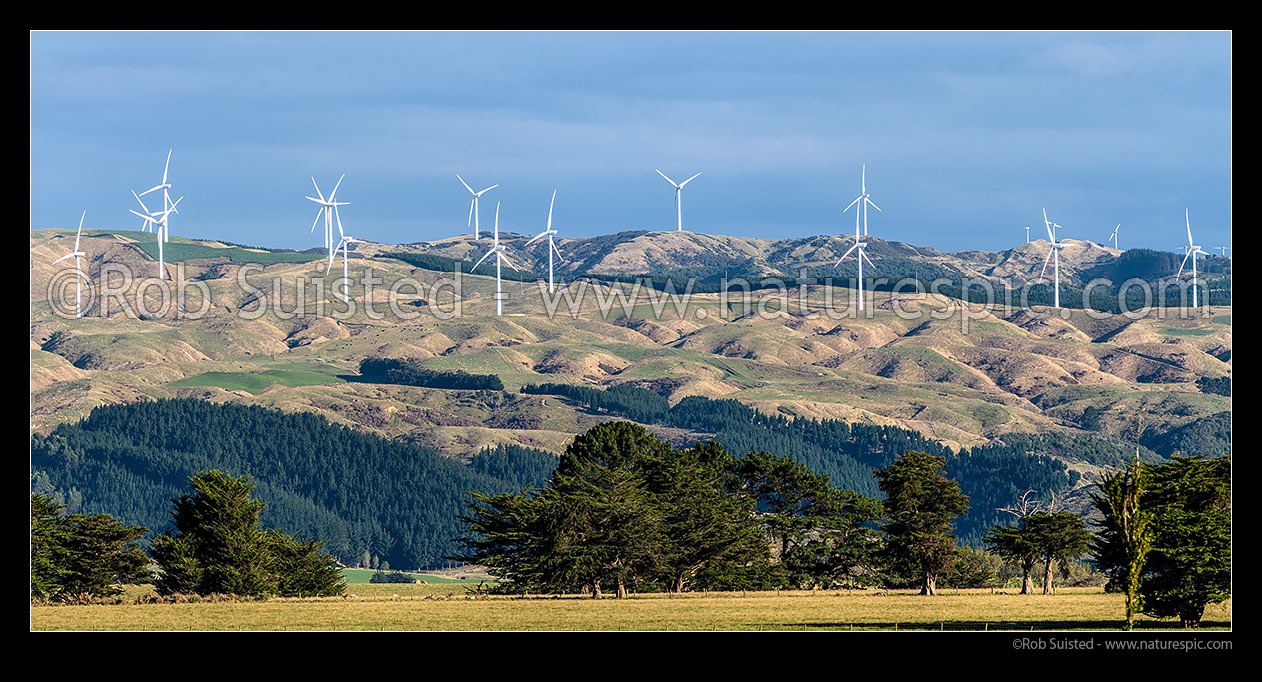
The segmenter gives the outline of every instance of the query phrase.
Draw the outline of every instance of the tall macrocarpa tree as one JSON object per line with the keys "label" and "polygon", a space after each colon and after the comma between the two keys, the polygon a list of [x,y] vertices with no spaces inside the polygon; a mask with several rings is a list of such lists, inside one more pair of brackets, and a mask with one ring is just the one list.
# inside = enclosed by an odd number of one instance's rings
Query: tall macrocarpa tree
{"label": "tall macrocarpa tree", "polygon": [[1223,601],[1230,596],[1231,578],[1231,525],[1230,482],[1231,470],[1229,457],[1208,458],[1198,457],[1174,457],[1169,463],[1145,466],[1148,487],[1140,505],[1152,513],[1151,531],[1152,547],[1139,589],[1144,599],[1144,613],[1159,617],[1178,617],[1185,628],[1199,627],[1206,605]]}
{"label": "tall macrocarpa tree", "polygon": [[1132,630],[1134,622],[1134,614],[1142,610],[1141,578],[1148,555],[1152,548],[1151,522],[1153,514],[1141,505],[1146,486],[1146,477],[1140,466],[1137,453],[1136,459],[1124,469],[1105,474],[1090,497],[1102,518],[1094,523],[1099,528],[1091,547],[1097,564],[1110,578],[1105,590],[1125,592],[1125,630]]}
{"label": "tall macrocarpa tree", "polygon": [[959,485],[942,474],[946,466],[945,458],[916,451],[908,451],[886,468],[876,471],[880,487],[887,497],[884,502],[887,534],[886,553],[893,564],[912,567],[921,579],[920,595],[936,595],[937,578],[948,570],[956,558],[957,550],[951,524],[954,519],[968,510],[969,498],[960,491]]}
{"label": "tall macrocarpa tree", "polygon": [[316,540],[297,540],[277,530],[264,530],[259,523],[264,504],[253,499],[254,483],[249,476],[234,477],[222,471],[209,470],[197,473],[188,479],[194,492],[174,500],[172,515],[173,529],[155,537],[151,545],[150,554],[161,570],[162,576],[155,581],[159,593],[220,593],[251,596],[331,596],[345,591],[334,559],[322,551],[323,542]]}
{"label": "tall macrocarpa tree", "polygon": [[65,506],[53,503],[47,496],[38,495],[31,498],[31,594],[33,599],[64,601],[116,595],[121,591],[118,584],[148,583],[147,559],[138,542],[146,531],[145,527],[125,525],[110,515],[61,514]]}
{"label": "tall macrocarpa tree", "polygon": [[1071,563],[1088,551],[1092,537],[1080,515],[1065,510],[1053,513],[1039,512],[1025,519],[1024,529],[1043,562],[1043,594],[1050,594],[1054,592],[1053,581],[1053,564],[1058,563],[1066,572]]}

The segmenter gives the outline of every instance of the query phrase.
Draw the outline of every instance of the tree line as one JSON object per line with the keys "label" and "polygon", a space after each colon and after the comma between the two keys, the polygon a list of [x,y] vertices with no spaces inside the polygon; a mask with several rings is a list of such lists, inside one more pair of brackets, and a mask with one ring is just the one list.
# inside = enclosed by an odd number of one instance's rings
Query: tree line
{"label": "tree line", "polygon": [[465,390],[503,390],[504,386],[501,379],[496,375],[473,374],[462,370],[434,370],[423,367],[418,360],[394,358],[366,358],[360,361],[359,370],[361,379],[375,382],[444,389]]}
{"label": "tree line", "polygon": [[316,539],[298,539],[275,528],[262,529],[259,514],[265,505],[251,497],[255,486],[248,476],[233,477],[215,469],[196,473],[187,480],[193,492],[172,500],[170,527],[152,540],[147,551],[138,542],[148,529],[123,524],[109,514],[62,514],[62,507],[41,495],[31,496],[31,595],[33,601],[84,601],[120,594],[120,584],[154,584],[158,595],[231,595],[249,597],[282,596],[333,596],[345,590],[336,560],[322,550],[324,542]]}
{"label": "tree line", "polygon": [[[466,529],[457,559],[480,564],[505,581],[499,589],[516,593],[585,593],[598,598],[609,588],[620,600],[632,592],[860,586],[918,587],[921,595],[936,595],[941,585],[964,587],[994,585],[973,549],[960,546],[951,523],[974,503],[946,473],[947,459],[911,449],[876,471],[882,501],[831,485],[828,478],[787,457],[758,451],[739,458],[713,440],[677,450],[633,422],[613,421],[597,425],[574,439],[545,486],[515,493],[477,494],[462,519]],[[1087,553],[1110,578],[1110,590],[1135,585],[1137,609],[1155,616],[1179,615],[1186,627],[1198,625],[1206,605],[1230,596],[1229,459],[1179,458],[1164,464],[1133,464],[1131,469],[1105,476],[1092,500],[1100,515],[1094,535],[1080,515],[1029,503],[1002,509],[1014,515],[1015,523],[991,525],[984,541],[997,555],[1021,567],[1023,595],[1033,593],[1033,573],[1040,571],[1045,595],[1054,591],[1054,567],[1064,572]],[[1129,537],[1142,545],[1138,564]]]}
{"label": "tree line", "polygon": [[468,489],[494,493],[515,490],[550,473],[557,460],[554,454],[528,448],[481,452],[469,466],[421,446],[390,440],[331,423],[319,415],[189,399],[175,399],[98,407],[81,422],[61,424],[49,434],[31,436],[32,491],[64,504],[74,500],[82,511],[110,514],[128,524],[158,529],[166,522],[169,500],[181,494],[191,474],[211,468],[252,477],[261,498],[269,501],[260,518],[265,528],[282,528],[327,541],[327,550],[347,565],[358,565],[366,555],[400,568],[421,569],[438,565],[453,552]]}

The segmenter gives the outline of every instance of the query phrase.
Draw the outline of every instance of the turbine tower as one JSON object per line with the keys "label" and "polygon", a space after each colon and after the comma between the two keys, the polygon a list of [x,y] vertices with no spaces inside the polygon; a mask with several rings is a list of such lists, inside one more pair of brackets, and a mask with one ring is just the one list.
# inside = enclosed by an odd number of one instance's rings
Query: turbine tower
{"label": "turbine tower", "polygon": [[[864,310],[863,264],[865,260],[874,268],[873,262],[866,256],[865,250],[867,245],[861,238],[867,236],[867,206],[870,205],[880,211],[882,210],[870,199],[870,194],[866,192],[866,164],[863,164],[861,180],[861,194],[844,209],[843,213],[847,211],[852,207],[856,207],[856,243],[850,247],[836,263],[835,267],[839,266],[851,252],[856,252],[856,260],[858,264],[858,310]],[[860,231],[860,215],[862,215],[862,237]]]}
{"label": "turbine tower", "polygon": [[1120,227],[1120,222],[1115,228],[1110,237],[1105,241],[1113,241],[1115,249],[1119,249],[1118,244],[1118,231]]}
{"label": "turbine tower", "polygon": [[1049,236],[1050,245],[1049,252],[1045,260],[1039,279],[1043,281],[1049,260],[1053,262],[1054,278],[1054,308],[1060,308],[1059,269],[1059,251],[1063,249],[1063,245],[1057,242],[1055,230],[1061,226],[1047,219],[1046,210],[1044,207],[1043,212],[1045,225]]}
{"label": "turbine tower", "polygon": [[492,248],[477,261],[473,267],[474,270],[492,254],[496,255],[496,302],[497,316],[502,315],[501,272],[501,264],[506,264],[513,269],[520,272],[507,258],[504,252],[506,247],[499,245],[498,230],[498,218],[500,205],[497,201],[494,229],[494,242]]}
{"label": "turbine tower", "polygon": [[330,267],[335,257],[336,249],[332,240],[332,230],[335,219],[340,232],[341,228],[339,206],[347,205],[351,202],[335,202],[335,194],[346,174],[343,174],[326,200],[313,177],[311,179],[317,191],[318,198],[304,197],[320,205],[311,229],[312,234],[322,215],[325,223],[325,247],[328,252],[328,263]]}
{"label": "turbine tower", "polygon": [[485,193],[497,187],[498,183],[479,191],[474,191],[457,173],[457,177],[472,196],[470,206],[469,223],[473,228],[473,237],[475,240],[480,239],[478,218],[479,220],[479,199]]}
{"label": "turbine tower", "polygon": [[1181,277],[1182,272],[1190,257],[1192,265],[1191,271],[1192,279],[1192,308],[1198,307],[1198,290],[1197,281],[1196,258],[1197,254],[1209,256],[1199,245],[1195,245],[1192,236],[1190,228],[1190,219],[1187,208],[1185,211],[1185,220],[1187,227],[1188,243],[1183,261],[1176,278]]}
{"label": "turbine tower", "polygon": [[553,241],[553,235],[557,234],[557,230],[552,228],[552,221],[553,207],[555,202],[556,190],[554,190],[548,216],[547,226],[545,230],[534,237],[526,243],[526,247],[538,240],[546,236],[548,240],[548,258],[549,264],[548,275],[548,289],[549,293],[554,293],[553,274],[553,255],[555,254],[557,258],[562,258]]}
{"label": "turbine tower", "polygon": [[88,279],[86,275],[82,271],[80,267],[80,257],[86,257],[86,254],[80,250],[80,242],[83,223],[86,216],[86,211],[83,211],[80,222],[73,251],[53,261],[54,265],[73,256],[76,275],[76,317],[82,317],[81,306],[81,288],[82,280]]}
{"label": "turbine tower", "polygon": [[[362,243],[362,241],[350,236],[345,235],[339,217],[337,224],[340,240],[334,248],[333,253],[336,254],[337,250],[341,248],[343,255],[343,280],[348,280],[348,265],[347,267],[348,253],[347,248],[349,244],[358,243]],[[344,289],[341,295],[344,302],[349,301]],[[331,269],[332,260],[326,268],[326,277]]]}
{"label": "turbine tower", "polygon": [[183,196],[171,203],[161,211],[151,212],[141,199],[136,195],[137,200],[146,213],[141,213],[134,210],[129,211],[153,226],[158,238],[157,240],[159,253],[158,263],[159,279],[166,279],[166,274],[164,262],[164,245],[169,239],[169,214],[178,213],[177,207]]}
{"label": "turbine tower", "polygon": [[681,193],[683,187],[701,174],[701,171],[681,183],[675,183],[674,181],[659,170],[654,169],[675,188],[675,203],[677,211],[677,231],[682,232],[682,226]]}
{"label": "turbine tower", "polygon": [[1030,241],[1029,236],[1029,232],[1030,228],[1031,227],[1027,226],[1024,228],[1026,232],[1026,243],[1028,244]]}

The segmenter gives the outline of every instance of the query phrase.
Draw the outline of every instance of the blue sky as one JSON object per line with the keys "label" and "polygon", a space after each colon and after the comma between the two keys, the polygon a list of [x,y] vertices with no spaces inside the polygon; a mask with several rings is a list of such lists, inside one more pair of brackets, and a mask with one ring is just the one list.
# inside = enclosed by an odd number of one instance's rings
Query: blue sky
{"label": "blue sky", "polygon": [[489,226],[499,199],[502,228],[529,234],[542,229],[553,188],[558,190],[554,222],[563,237],[674,227],[673,189],[653,171],[656,167],[677,180],[702,172],[684,191],[684,227],[701,232],[770,238],[852,232],[854,218],[840,212],[858,192],[861,164],[868,163],[869,192],[884,212],[869,215],[872,235],[945,250],[1005,248],[1042,233],[1041,209],[1066,228],[1061,236],[1103,242],[1119,221],[1122,247],[1173,249],[1186,239],[1182,213],[1188,207],[1198,244],[1231,244],[1231,33],[1217,32],[35,32],[30,34],[30,221],[33,228],[74,226],[85,208],[90,227],[137,229],[130,192],[156,185],[171,146],[173,195],[185,197],[171,223],[171,234],[285,248],[321,246],[321,234],[311,235],[313,174],[325,191],[344,173],[342,219],[349,235],[396,244],[466,233],[469,196],[456,179],[457,172],[477,188],[500,183],[484,197],[481,224]]}

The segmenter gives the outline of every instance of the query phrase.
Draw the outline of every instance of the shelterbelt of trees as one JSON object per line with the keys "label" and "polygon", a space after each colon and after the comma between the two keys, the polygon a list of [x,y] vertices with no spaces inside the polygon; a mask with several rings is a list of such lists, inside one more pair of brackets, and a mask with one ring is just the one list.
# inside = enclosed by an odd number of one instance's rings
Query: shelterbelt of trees
{"label": "shelterbelt of trees", "polygon": [[[481,564],[503,579],[498,590],[515,593],[586,593],[596,598],[609,589],[620,599],[635,591],[727,590],[880,585],[891,587],[919,586],[921,595],[934,596],[940,586],[977,587],[994,586],[993,565],[974,561],[975,551],[959,546],[950,522],[968,510],[973,502],[945,473],[946,459],[910,449],[876,472],[883,501],[831,486],[828,479],[789,458],[758,451],[739,458],[712,440],[678,451],[630,421],[613,421],[597,425],[571,442],[544,488],[497,495],[477,494],[469,510],[461,559]],[[1045,595],[1053,592],[1054,566],[1066,570],[1088,552],[1109,578],[1109,589],[1128,592],[1127,604],[1155,616],[1178,616],[1187,628],[1198,624],[1206,606],[1230,596],[1230,458],[1177,457],[1160,465],[1138,463],[1106,475],[1091,497],[1099,515],[1093,535],[1083,517],[1023,496],[1007,522],[990,527],[985,541],[998,556],[1018,566],[1024,577],[1022,594],[1033,593],[1033,570],[1040,565]]]}

